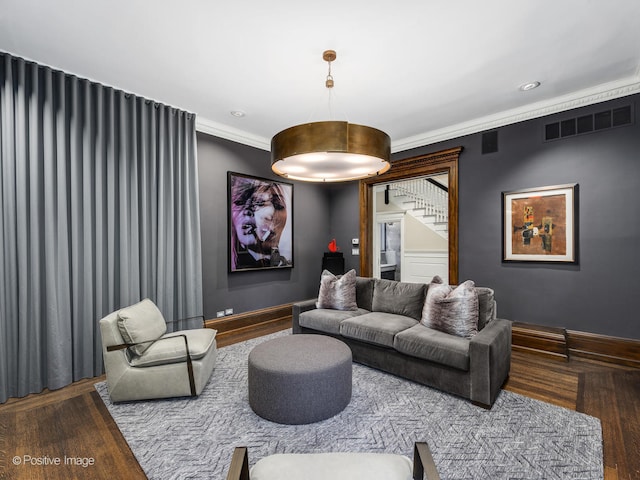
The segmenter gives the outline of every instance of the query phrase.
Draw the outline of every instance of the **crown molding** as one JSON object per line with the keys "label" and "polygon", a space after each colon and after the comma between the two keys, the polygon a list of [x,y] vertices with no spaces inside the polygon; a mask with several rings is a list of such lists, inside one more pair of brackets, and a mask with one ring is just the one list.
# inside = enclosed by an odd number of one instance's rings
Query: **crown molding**
{"label": "crown molding", "polygon": [[[412,149],[500,127],[565,111],[635,94],[640,92],[640,73],[626,79],[608,83],[562,96],[539,102],[453,125],[440,129],[393,141],[391,145],[391,151],[395,153]],[[197,116],[196,121],[196,130],[201,132],[267,151],[271,149],[270,139],[252,134]]]}
{"label": "crown molding", "polygon": [[196,116],[196,129],[197,131],[250,146],[267,151],[271,150],[270,140],[264,137],[253,135],[244,131],[237,129],[203,118]]}
{"label": "crown molding", "polygon": [[548,100],[534,103],[518,108],[479,118],[440,129],[401,139],[392,142],[392,152],[394,153],[428,145],[443,141],[497,128],[503,126],[541,117],[630,95],[640,93],[640,74],[623,80],[607,83]]}

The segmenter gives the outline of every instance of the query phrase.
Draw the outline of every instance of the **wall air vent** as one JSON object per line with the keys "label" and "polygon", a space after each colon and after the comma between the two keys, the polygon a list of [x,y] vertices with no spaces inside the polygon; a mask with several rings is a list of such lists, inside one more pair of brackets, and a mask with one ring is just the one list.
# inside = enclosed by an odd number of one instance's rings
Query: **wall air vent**
{"label": "wall air vent", "polygon": [[629,125],[633,124],[633,115],[632,104],[627,106],[616,108],[574,118],[567,119],[544,125],[544,141],[550,141],[593,132],[611,128]]}
{"label": "wall air vent", "polygon": [[488,132],[482,134],[482,143],[481,148],[482,146],[481,153],[483,154],[494,153],[498,151],[498,130],[494,131]]}

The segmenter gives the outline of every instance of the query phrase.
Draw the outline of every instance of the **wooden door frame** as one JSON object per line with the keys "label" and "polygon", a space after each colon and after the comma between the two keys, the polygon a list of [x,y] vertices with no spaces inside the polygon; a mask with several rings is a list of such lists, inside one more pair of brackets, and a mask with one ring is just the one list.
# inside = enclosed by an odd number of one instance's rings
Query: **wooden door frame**
{"label": "wooden door frame", "polygon": [[359,185],[360,220],[360,276],[371,277],[373,268],[373,230],[374,219],[373,204],[373,187],[380,184],[417,177],[444,173],[448,174],[448,235],[449,283],[455,285],[458,281],[458,159],[463,147],[457,147],[429,154],[412,157],[392,162],[390,170],[381,175],[360,180]]}

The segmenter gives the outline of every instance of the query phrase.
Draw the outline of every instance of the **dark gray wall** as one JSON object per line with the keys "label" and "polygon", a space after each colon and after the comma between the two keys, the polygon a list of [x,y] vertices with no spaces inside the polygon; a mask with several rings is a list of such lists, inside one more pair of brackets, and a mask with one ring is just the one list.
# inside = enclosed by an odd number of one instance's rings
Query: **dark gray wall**
{"label": "dark gray wall", "polygon": [[[395,154],[395,160],[457,146],[464,146],[460,159],[459,276],[496,289],[499,316],[513,320],[635,339],[640,339],[640,322],[635,301],[640,291],[640,224],[635,214],[640,204],[640,123],[549,142],[543,142],[543,126],[547,123],[632,103],[637,112],[640,94],[563,113],[499,128],[498,153],[481,155],[481,133]],[[294,216],[295,268],[289,271],[227,274],[226,171],[231,170],[271,178],[268,152],[199,134],[198,139],[202,219],[205,316],[212,318],[217,310],[233,307],[236,313],[316,296],[321,257],[331,239],[335,237],[345,256],[345,267],[359,269],[359,257],[351,256],[351,239],[359,236],[358,182],[333,185],[319,185],[294,182],[295,211]],[[501,221],[501,192],[524,188],[566,183],[579,183],[579,263],[575,265],[502,264]]]}
{"label": "dark gray wall", "polygon": [[[640,319],[637,301],[640,291],[640,224],[637,213],[640,201],[640,123],[547,142],[542,141],[544,124],[631,103],[637,113],[640,94],[500,128],[498,135],[499,152],[481,155],[481,133],[394,155],[396,160],[456,146],[464,146],[459,163],[459,280],[472,279],[478,284],[494,287],[498,300],[498,315],[512,320],[635,339],[640,338]],[[579,183],[579,263],[575,265],[521,264],[502,263],[501,223],[501,192],[525,188],[566,183]]]}
{"label": "dark gray wall", "polygon": [[239,313],[313,297],[317,295],[322,256],[330,239],[330,218],[326,190],[320,185],[293,182],[294,265],[291,269],[228,273],[227,170],[267,178],[279,179],[270,170],[270,153],[264,151],[204,134],[198,133],[197,139],[199,178],[203,267],[203,290],[204,314],[206,319],[216,318],[216,311],[232,308]]}
{"label": "dark gray wall", "polygon": [[345,183],[325,185],[330,214],[330,239],[335,238],[338,246],[344,255],[345,261],[345,272],[354,268],[359,275],[360,269],[360,257],[352,255],[352,239],[359,238],[359,200],[358,181]]}

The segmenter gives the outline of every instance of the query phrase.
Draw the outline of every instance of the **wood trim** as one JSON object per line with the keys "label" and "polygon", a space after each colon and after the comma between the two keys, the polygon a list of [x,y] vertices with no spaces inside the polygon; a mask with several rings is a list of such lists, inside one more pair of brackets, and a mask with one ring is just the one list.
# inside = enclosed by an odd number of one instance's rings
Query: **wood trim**
{"label": "wood trim", "polygon": [[550,327],[518,322],[512,322],[512,350],[539,355],[558,360],[567,361],[571,357],[579,357],[632,367],[640,368],[640,340],[629,339],[564,329],[559,327]]}
{"label": "wood trim", "polygon": [[278,324],[290,327],[292,319],[292,303],[289,303],[256,310],[214,319],[205,320],[204,324],[205,328],[211,328],[218,331],[216,337],[218,341],[223,340],[228,336],[241,334],[261,328]]}
{"label": "wood trim", "polygon": [[[528,353],[566,362],[572,356],[602,361],[609,363],[640,368],[640,340],[629,339],[564,329],[560,327],[553,327],[517,322],[512,322],[512,351]],[[267,328],[274,329],[287,328],[291,326],[292,316],[292,303],[288,303],[216,319],[205,320],[204,324],[206,328],[212,328],[218,330],[217,339],[223,344],[226,337],[237,336],[242,338],[250,333]]]}
{"label": "wood trim", "polygon": [[571,330],[567,330],[568,348],[570,355],[622,365],[640,368],[640,340],[629,339]]}
{"label": "wood trim", "polygon": [[439,173],[447,173],[449,181],[449,223],[448,227],[449,235],[449,284],[458,284],[458,159],[463,147],[457,147],[425,155],[422,155],[394,161],[389,171],[381,175],[360,180],[359,187],[360,213],[360,275],[364,277],[370,277],[373,272],[372,236],[373,214],[373,186],[378,184]]}
{"label": "wood trim", "polygon": [[517,322],[512,322],[512,350],[522,352],[539,355],[562,361],[568,361],[569,356],[566,339],[566,332],[563,328],[542,326]]}

